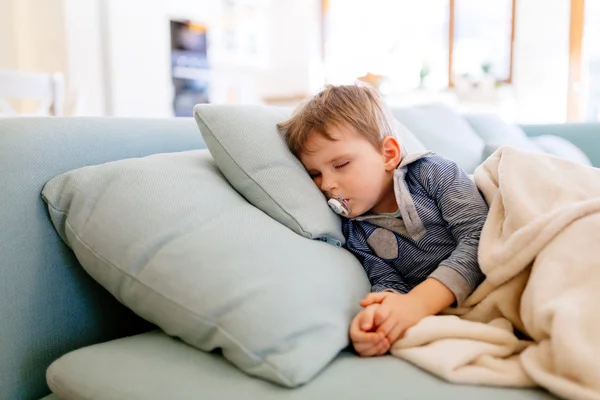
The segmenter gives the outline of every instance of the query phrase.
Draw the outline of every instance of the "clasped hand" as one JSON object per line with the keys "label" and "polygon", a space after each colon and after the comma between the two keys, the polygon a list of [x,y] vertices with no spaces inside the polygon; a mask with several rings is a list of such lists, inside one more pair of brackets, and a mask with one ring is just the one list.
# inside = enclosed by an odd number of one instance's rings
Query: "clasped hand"
{"label": "clasped hand", "polygon": [[390,292],[369,293],[359,304],[365,308],[354,317],[350,327],[350,337],[356,351],[362,356],[376,356],[386,354],[394,342],[403,336],[406,330],[428,315],[427,306],[420,297],[409,294],[402,294]]}

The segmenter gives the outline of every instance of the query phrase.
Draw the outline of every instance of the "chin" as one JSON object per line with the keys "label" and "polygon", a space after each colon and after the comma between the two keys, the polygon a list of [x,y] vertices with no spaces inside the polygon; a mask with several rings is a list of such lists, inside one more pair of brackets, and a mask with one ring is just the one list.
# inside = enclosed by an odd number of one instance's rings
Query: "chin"
{"label": "chin", "polygon": [[352,210],[352,211],[348,217],[346,218],[354,218],[362,215],[368,212],[368,210],[366,210],[363,208],[357,208],[353,207]]}

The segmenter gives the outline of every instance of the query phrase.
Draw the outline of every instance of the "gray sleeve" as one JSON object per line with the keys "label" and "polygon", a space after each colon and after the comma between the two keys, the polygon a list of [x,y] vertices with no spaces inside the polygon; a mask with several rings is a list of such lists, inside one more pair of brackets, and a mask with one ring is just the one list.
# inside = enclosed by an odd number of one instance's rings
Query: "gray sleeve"
{"label": "gray sleeve", "polygon": [[451,267],[440,265],[428,278],[433,278],[439,281],[451,290],[455,296],[456,300],[456,305],[460,305],[473,290],[469,283],[461,274]]}
{"label": "gray sleeve", "polygon": [[478,264],[478,249],[480,234],[487,216],[488,208],[486,203],[473,182],[457,164],[436,154],[421,166],[420,177],[425,188],[435,201],[442,214],[443,219],[447,222],[448,228],[455,239],[457,244],[455,249],[446,260],[442,261],[439,266],[430,276],[438,280],[448,287],[455,294],[457,306],[461,304],[485,278]]}

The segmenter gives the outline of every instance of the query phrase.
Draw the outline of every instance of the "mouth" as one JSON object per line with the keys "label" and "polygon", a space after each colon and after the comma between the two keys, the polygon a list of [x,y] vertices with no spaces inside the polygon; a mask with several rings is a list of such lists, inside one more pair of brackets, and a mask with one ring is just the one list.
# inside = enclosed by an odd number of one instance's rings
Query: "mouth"
{"label": "mouth", "polygon": [[351,213],[351,207],[348,198],[344,198],[340,196],[333,196],[328,199],[328,204],[333,211],[339,215],[344,217],[348,217]]}
{"label": "mouth", "polygon": [[327,200],[329,200],[333,199],[345,204],[349,204],[350,200],[349,198],[344,198],[340,196],[327,196]]}

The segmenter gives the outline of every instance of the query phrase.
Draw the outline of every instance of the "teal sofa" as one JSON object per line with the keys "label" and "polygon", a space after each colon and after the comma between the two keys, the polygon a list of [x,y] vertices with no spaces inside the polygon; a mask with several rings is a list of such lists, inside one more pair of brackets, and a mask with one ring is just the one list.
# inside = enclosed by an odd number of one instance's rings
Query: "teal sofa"
{"label": "teal sofa", "polygon": [[[79,118],[0,118],[0,400],[58,399],[47,386],[45,374],[47,367],[60,356],[75,349],[155,330],[154,326],[142,320],[120,304],[86,274],[54,229],[40,195],[43,185],[54,176],[82,166],[157,153],[182,151],[206,147],[192,118],[166,119]],[[286,389],[243,374],[217,354],[196,351],[193,362],[186,366],[156,365],[157,374],[151,378],[158,387],[169,387],[174,378],[181,379],[181,368],[192,368],[194,380],[176,383],[181,389],[170,393],[169,399],[220,399],[224,398],[269,399],[389,398],[400,399],[549,399],[554,397],[544,391],[475,387],[450,384],[393,357],[360,359],[347,349],[310,383],[297,389]],[[523,126],[528,135],[554,134],[566,138],[583,150],[595,166],[600,166],[600,124]],[[132,387],[130,399],[164,399],[164,393],[157,392],[152,397]],[[149,344],[170,340],[151,332],[144,335]],[[121,373],[124,380],[136,371],[125,369]],[[173,338],[172,347],[174,352],[182,350]],[[93,399],[117,398],[100,394]],[[132,364],[150,362],[146,360],[132,360]]]}

